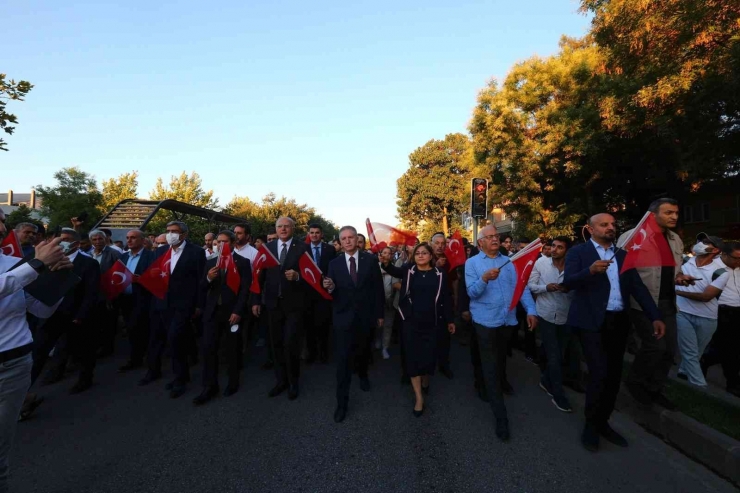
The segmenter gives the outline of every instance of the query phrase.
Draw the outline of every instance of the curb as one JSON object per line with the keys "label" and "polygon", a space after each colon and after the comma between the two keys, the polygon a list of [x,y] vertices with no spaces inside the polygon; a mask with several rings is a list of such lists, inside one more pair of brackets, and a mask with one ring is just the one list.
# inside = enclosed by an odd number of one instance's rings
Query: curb
{"label": "curb", "polygon": [[656,406],[647,407],[638,403],[622,388],[618,396],[616,406],[619,411],[629,416],[637,423],[662,438],[688,456],[731,481],[737,486],[740,486],[740,442],[701,423],[680,412],[666,410]]}

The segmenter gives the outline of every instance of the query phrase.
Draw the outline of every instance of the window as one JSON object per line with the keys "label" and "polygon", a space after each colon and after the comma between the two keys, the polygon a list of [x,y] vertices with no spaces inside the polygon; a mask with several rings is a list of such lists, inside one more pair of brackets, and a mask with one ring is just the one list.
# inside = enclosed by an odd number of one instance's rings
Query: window
{"label": "window", "polygon": [[684,222],[688,224],[690,223],[709,222],[710,204],[707,202],[697,204],[684,207]]}

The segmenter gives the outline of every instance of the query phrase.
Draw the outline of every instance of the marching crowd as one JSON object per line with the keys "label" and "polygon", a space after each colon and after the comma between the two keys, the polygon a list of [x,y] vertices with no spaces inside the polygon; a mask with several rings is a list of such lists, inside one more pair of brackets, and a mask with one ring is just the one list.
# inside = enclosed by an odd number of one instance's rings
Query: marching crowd
{"label": "marching crowd", "polygon": [[[104,228],[81,234],[82,223],[75,219],[52,240],[30,222],[7,231],[0,211],[0,239],[17,238],[21,252],[13,256],[0,252],[0,493],[7,488],[8,455],[17,420],[27,419],[43,401],[34,384],[47,366],[44,382],[58,382],[73,364],[80,374],[70,393],[82,393],[91,387],[97,359],[113,353],[120,317],[129,343],[128,359],[119,372],[142,371],[138,385],[149,385],[163,378],[162,356],[171,355],[172,380],[164,386],[171,399],[183,396],[191,383],[190,367],[201,362],[201,391],[192,401],[203,406],[220,393],[228,397],[239,391],[244,349],[253,331],[268,353],[263,368],[275,371],[275,386],[266,393],[273,398],[285,393],[290,401],[300,397],[301,364],[328,363],[331,349],[336,367],[336,405],[333,418],[338,424],[348,417],[351,376],[356,373],[361,391],[371,391],[369,366],[375,350],[389,360],[394,333],[398,333],[402,383],[410,383],[414,393],[413,415],[421,417],[435,371],[453,380],[449,349],[453,334],[470,347],[476,393],[492,407],[497,438],[508,441],[511,432],[504,398],[515,393],[507,377],[507,361],[513,346],[522,344],[527,359],[541,366],[540,386],[560,412],[573,412],[564,386],[585,394],[585,424],[581,438],[584,448],[597,452],[601,438],[624,448],[628,442],[608,424],[621,383],[624,352],[631,337],[641,341],[625,383],[627,389],[640,404],[677,408],[662,392],[670,369],[680,359],[678,375],[694,385],[705,386],[707,368],[721,363],[729,392],[740,396],[740,244],[702,234],[686,258],[682,241],[676,233],[678,202],[661,198],[651,205],[645,221],[618,239],[615,218],[607,213],[594,214],[585,225],[591,238],[575,245],[570,237],[549,238],[533,255],[513,256],[533,251],[529,241],[514,242],[491,225],[481,228],[476,245],[437,233],[428,241],[379,242],[369,230],[369,241],[352,226],[341,227],[338,238],[327,244],[319,224],[311,224],[306,239],[296,238],[294,220],[281,216],[267,237],[252,237],[248,223],[205,235],[203,247],[195,244],[184,222],[171,221],[160,236],[129,230],[124,244],[116,245]],[[71,286],[49,305],[41,302],[33,284],[62,284],[74,273]],[[633,261],[638,251],[660,252],[659,261]],[[218,357],[225,356],[226,384],[221,392]],[[589,369],[585,387],[582,383],[581,362]]]}

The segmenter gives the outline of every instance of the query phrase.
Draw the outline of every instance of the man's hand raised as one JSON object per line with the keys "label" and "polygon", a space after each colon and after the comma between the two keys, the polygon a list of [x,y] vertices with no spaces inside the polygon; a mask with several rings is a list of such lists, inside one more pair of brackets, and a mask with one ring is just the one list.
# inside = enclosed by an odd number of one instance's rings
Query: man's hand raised
{"label": "man's hand raised", "polygon": [[60,236],[50,241],[43,241],[35,247],[35,258],[42,262],[48,267],[52,266],[61,261],[65,256],[62,249],[59,245],[62,240]]}

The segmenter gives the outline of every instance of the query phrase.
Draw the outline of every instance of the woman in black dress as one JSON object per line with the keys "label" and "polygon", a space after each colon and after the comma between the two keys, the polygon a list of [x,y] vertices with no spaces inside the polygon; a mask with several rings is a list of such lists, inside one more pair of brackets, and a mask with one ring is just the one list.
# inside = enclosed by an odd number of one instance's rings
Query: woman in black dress
{"label": "woman in black dress", "polygon": [[416,396],[416,400],[413,410],[415,416],[422,416],[424,409],[424,394],[428,392],[429,377],[434,374],[437,356],[437,331],[446,326],[448,331],[454,335],[455,329],[451,294],[449,290],[446,272],[432,265],[433,254],[431,247],[426,243],[421,243],[414,248],[411,261],[399,268],[390,264],[382,266],[389,274],[402,280],[399,304],[399,310],[402,320],[402,335],[405,352],[406,368]]}

